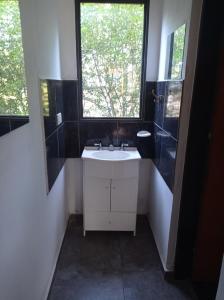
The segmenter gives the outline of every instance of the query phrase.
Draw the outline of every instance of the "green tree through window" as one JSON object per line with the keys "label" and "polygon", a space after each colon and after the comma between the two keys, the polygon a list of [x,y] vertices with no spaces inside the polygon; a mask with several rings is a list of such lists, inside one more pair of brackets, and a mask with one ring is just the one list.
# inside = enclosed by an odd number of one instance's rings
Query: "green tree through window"
{"label": "green tree through window", "polygon": [[24,61],[22,43],[20,15],[18,1],[14,0],[0,0],[0,115],[28,115],[28,107],[26,85],[24,67]]}
{"label": "green tree through window", "polygon": [[178,80],[182,78],[184,54],[185,41],[186,25],[187,24],[184,24],[177,29],[176,29],[174,33],[172,33],[172,42],[170,46],[172,49],[172,55],[170,58],[170,70],[168,70],[168,78],[174,80]]}
{"label": "green tree through window", "polygon": [[142,61],[144,22],[144,4],[81,3],[81,43],[82,65],[82,83],[83,117],[125,117],[123,118],[139,117],[140,113],[140,101],[141,83]]}

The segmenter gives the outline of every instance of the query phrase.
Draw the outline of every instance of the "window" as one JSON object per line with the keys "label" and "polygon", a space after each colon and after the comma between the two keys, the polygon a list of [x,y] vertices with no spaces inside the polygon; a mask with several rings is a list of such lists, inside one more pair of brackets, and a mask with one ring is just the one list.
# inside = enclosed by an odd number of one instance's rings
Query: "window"
{"label": "window", "polygon": [[81,60],[81,73],[82,81],[81,86],[83,117],[86,118],[140,118],[141,91],[144,73],[142,70],[144,31],[144,18],[145,4],[141,3],[102,3],[80,2],[80,28]]}
{"label": "window", "polygon": [[17,116],[28,115],[28,106],[26,85],[24,67],[24,63],[21,28],[19,5],[17,0],[1,0],[0,3],[0,115],[19,115]]}
{"label": "window", "polygon": [[182,79],[183,75],[183,70],[184,54],[185,40],[186,24],[183,24],[183,25],[176,29],[168,38],[168,54],[167,52],[168,59],[168,63],[167,68],[168,66],[167,73],[167,77],[168,79],[177,80]]}

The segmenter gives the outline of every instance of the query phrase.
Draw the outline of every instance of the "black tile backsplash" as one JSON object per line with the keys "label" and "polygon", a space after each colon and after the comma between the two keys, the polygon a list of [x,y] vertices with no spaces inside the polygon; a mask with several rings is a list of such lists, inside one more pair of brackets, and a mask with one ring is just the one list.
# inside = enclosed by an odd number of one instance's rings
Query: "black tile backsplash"
{"label": "black tile backsplash", "polygon": [[9,132],[10,132],[11,128],[10,127],[10,121],[8,117],[0,117],[0,136],[1,136]]}
{"label": "black tile backsplash", "polygon": [[178,135],[180,110],[182,93],[182,85],[183,85],[181,81],[173,81],[171,82],[167,82],[166,87],[166,94],[164,108],[164,114],[163,123],[162,127],[168,132],[170,132],[173,137],[177,139]]}
{"label": "black tile backsplash", "polygon": [[78,123],[79,122],[65,122],[64,125],[64,134],[65,152],[65,158],[71,158],[80,157],[79,137]]}
{"label": "black tile backsplash", "polygon": [[[52,186],[66,158],[70,158],[81,157],[84,146],[100,142],[105,146],[112,144],[117,147],[123,143],[127,143],[131,146],[136,146],[143,158],[151,158],[154,162],[169,187],[172,191],[174,178],[175,160],[178,132],[180,105],[181,101],[182,81],[145,82],[145,98],[142,105],[142,119],[116,120],[95,119],[89,120],[80,118],[80,105],[77,92],[78,86],[77,81],[67,80],[63,81],[53,80],[47,80],[48,88],[49,114],[44,116],[45,120],[45,127],[46,143],[48,151],[48,166],[49,188]],[[148,130],[152,135],[146,138],[137,138],[137,132],[141,130]],[[63,123],[58,127],[56,124],[56,114],[61,112]],[[57,154],[49,148],[57,146]],[[54,142],[57,137],[57,144]]]}
{"label": "black tile backsplash", "polygon": [[58,144],[58,138],[57,131],[55,131],[52,135],[47,138],[46,143],[46,152],[47,162],[48,182],[49,190],[50,190],[54,183],[60,171],[59,157]]}
{"label": "black tile backsplash", "polygon": [[16,129],[28,123],[29,121],[29,117],[21,116],[22,117],[17,116],[13,116],[10,118],[10,122],[11,130],[12,130]]}
{"label": "black tile backsplash", "polygon": [[145,121],[152,121],[154,120],[155,112],[155,104],[154,100],[153,91],[156,91],[156,82],[146,82],[145,87],[145,100],[143,104],[143,117]]}
{"label": "black tile backsplash", "polygon": [[154,132],[155,148],[155,155],[154,162],[156,166],[160,172],[165,181],[171,190],[173,189],[174,176],[175,168],[175,161],[176,155],[177,141],[168,133],[163,130],[155,124]]}
{"label": "black tile backsplash", "polygon": [[55,95],[56,109],[56,113],[61,113],[64,120],[64,107],[63,90],[63,81],[55,80],[54,86],[55,90]]}
{"label": "black tile backsplash", "polygon": [[156,83],[156,87],[155,92],[157,97],[155,97],[154,124],[154,155],[153,160],[163,178],[171,190],[173,190],[175,168],[176,154],[178,138],[179,121],[182,92],[183,85],[183,81],[161,81]]}
{"label": "black tile backsplash", "polygon": [[27,116],[0,116],[0,136],[4,135],[5,134],[26,124],[29,122],[29,117]]}
{"label": "black tile backsplash", "polygon": [[64,121],[78,121],[78,110],[77,91],[77,81],[67,80],[69,81],[63,81],[63,91],[64,111]]}
{"label": "black tile backsplash", "polygon": [[64,128],[64,123],[63,125],[59,127],[57,131],[58,147],[58,154],[59,164],[59,168],[60,170],[63,166],[65,161],[65,146],[64,133],[65,129]]}
{"label": "black tile backsplash", "polygon": [[92,120],[94,121],[80,121],[80,139],[81,153],[83,150],[84,146],[88,146],[93,145],[96,143],[101,142],[103,146],[107,146],[111,144],[115,146],[119,145],[118,144],[117,137],[117,122],[115,121],[106,121],[102,120],[98,121],[96,120]]}
{"label": "black tile backsplash", "polygon": [[[43,108],[43,113],[45,134],[46,152],[47,160],[47,164],[48,182],[49,192],[53,185],[60,171],[64,164],[65,160],[65,142],[64,135],[65,137],[64,114],[64,110],[63,87],[63,81],[57,80],[41,80],[41,85],[46,85],[46,89],[42,88],[42,93],[45,93],[44,98],[42,94]],[[62,117],[62,123],[57,126],[57,113],[61,113]]]}
{"label": "black tile backsplash", "polygon": [[155,91],[156,97],[154,97],[154,117],[153,121],[157,124],[162,127],[163,126],[164,108],[166,92],[166,87],[165,83],[167,82],[162,81],[164,82],[157,82]]}
{"label": "black tile backsplash", "polygon": [[[134,121],[119,121],[118,124],[118,145],[121,145],[121,143],[126,143],[130,146],[135,147],[137,147],[140,153],[143,158],[152,158],[154,154],[153,145],[153,124],[152,122]],[[137,137],[137,132],[141,130],[145,130],[149,131],[152,135],[149,137],[143,138]]]}

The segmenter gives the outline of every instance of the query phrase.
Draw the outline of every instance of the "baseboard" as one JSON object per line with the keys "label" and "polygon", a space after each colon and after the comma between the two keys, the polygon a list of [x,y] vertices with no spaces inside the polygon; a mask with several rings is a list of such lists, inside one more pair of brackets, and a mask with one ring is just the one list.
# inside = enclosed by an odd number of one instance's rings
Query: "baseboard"
{"label": "baseboard", "polygon": [[59,257],[60,257],[61,249],[62,249],[62,245],[64,241],[65,235],[67,228],[70,216],[68,216],[66,224],[64,233],[61,239],[61,241],[57,250],[57,255],[55,257],[55,261],[53,265],[52,271],[51,272],[50,277],[48,282],[46,291],[45,291],[43,299],[46,300],[48,299],[51,289],[52,284],[54,279],[55,272]]}

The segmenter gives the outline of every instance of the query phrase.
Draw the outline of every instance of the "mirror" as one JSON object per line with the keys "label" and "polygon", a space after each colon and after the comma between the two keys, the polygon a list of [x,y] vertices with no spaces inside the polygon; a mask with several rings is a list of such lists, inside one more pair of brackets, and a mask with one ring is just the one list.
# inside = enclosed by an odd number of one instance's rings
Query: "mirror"
{"label": "mirror", "polygon": [[184,79],[183,78],[184,54],[185,42],[186,28],[186,24],[184,24],[178,28],[168,36],[167,52],[167,56],[166,75],[167,79],[176,80]]}
{"label": "mirror", "polygon": [[24,59],[22,41],[21,23],[20,16],[19,4],[18,0],[1,0],[0,3],[0,136],[5,134],[25,124],[29,121],[28,110],[28,104],[26,83],[25,76]]}

